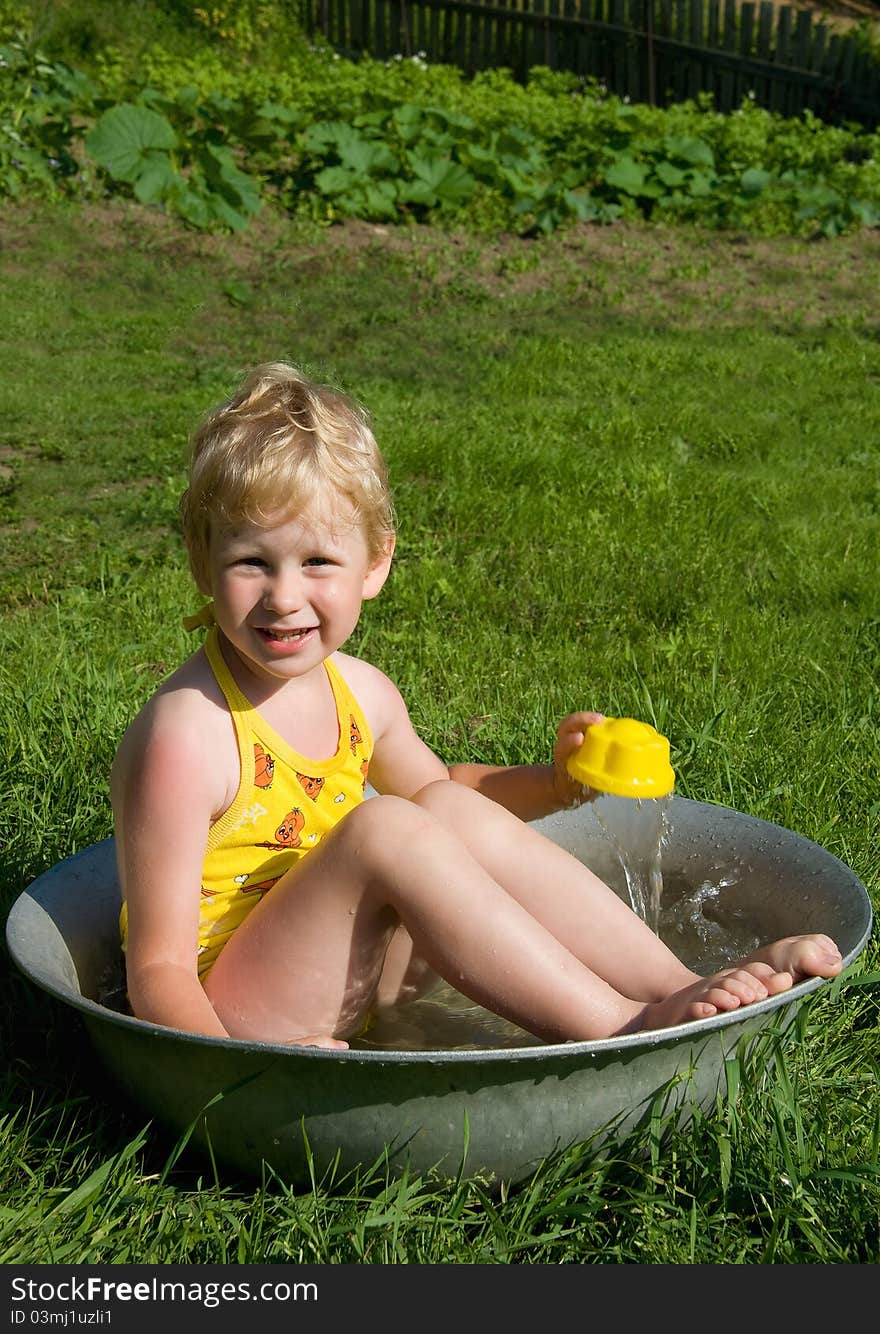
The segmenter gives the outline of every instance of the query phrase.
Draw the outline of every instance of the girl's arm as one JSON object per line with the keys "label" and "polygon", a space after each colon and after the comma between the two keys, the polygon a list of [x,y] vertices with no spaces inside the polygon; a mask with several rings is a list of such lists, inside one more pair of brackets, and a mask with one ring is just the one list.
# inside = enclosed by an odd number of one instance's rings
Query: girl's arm
{"label": "girl's arm", "polygon": [[114,764],[111,782],[119,872],[128,915],[126,970],[128,995],[135,1015],[140,1019],[189,1032],[221,1037],[228,1036],[203,990],[197,973],[197,942],[201,876],[209,826],[218,802],[216,779],[219,766],[212,764],[204,733],[199,737],[185,725],[170,726],[167,718],[154,727],[137,720],[124,739]]}
{"label": "girl's arm", "polygon": [[593,799],[596,794],[571,778],[566,769],[566,760],[582,745],[587,727],[603,720],[603,714],[582,711],[566,716],[559,725],[553,753],[553,763],[547,765],[493,766],[470,763],[457,764],[450,767],[449,773],[452,780],[477,790],[526,821],[538,819],[555,811]]}
{"label": "girl's arm", "polygon": [[582,745],[587,727],[604,719],[602,714],[583,710],[567,716],[558,726],[551,765],[495,766],[465,762],[447,767],[416,734],[401,694],[385,675],[365,662],[344,656],[344,668],[367,714],[374,737],[375,749],[369,772],[370,783],[380,792],[410,797],[431,781],[450,779],[480,791],[524,820],[534,820],[560,809],[591,800],[596,794],[574,781],[565,768],[567,758]]}

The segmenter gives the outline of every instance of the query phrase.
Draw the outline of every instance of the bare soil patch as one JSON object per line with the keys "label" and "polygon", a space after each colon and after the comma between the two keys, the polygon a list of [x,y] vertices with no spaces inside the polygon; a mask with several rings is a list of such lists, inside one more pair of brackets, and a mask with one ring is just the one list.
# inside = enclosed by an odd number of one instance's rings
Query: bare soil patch
{"label": "bare soil patch", "polygon": [[[225,282],[247,284],[258,312],[279,273],[301,285],[330,272],[396,272],[401,282],[401,301],[417,298],[419,290],[452,299],[468,288],[503,301],[545,292],[598,309],[612,307],[621,316],[688,328],[707,322],[736,328],[758,318],[784,323],[790,319],[809,326],[842,321],[855,325],[880,324],[880,301],[876,281],[880,251],[880,228],[816,241],[630,222],[606,226],[584,225],[538,240],[507,236],[492,239],[427,227],[396,227],[349,221],[326,228],[304,227],[264,211],[242,235],[213,235],[191,231],[160,212],[115,202],[58,212],[58,225],[90,239],[80,252],[81,271],[99,276],[114,254],[134,248],[157,257],[166,266],[198,260]],[[24,205],[8,207],[0,218],[0,265],[31,264],[33,245],[46,235],[46,210]],[[69,265],[69,247],[59,240],[60,253]],[[53,254],[42,252],[42,264],[51,269]]]}

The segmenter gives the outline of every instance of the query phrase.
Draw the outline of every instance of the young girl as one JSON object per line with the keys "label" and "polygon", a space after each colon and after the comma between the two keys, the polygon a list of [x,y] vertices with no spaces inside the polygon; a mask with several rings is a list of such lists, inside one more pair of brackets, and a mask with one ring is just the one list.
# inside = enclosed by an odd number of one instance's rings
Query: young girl
{"label": "young girl", "polygon": [[[205,1035],[344,1048],[377,1008],[414,997],[437,973],[470,998],[547,1041],[594,1039],[712,1016],[784,991],[804,976],[838,974],[842,956],[827,936],[788,937],[706,980],[686,968],[633,912],[583,865],[525,823],[583,798],[564,765],[601,714],[574,712],[559,725],[552,766],[445,765],[416,735],[401,695],[383,672],[340,651],[358,623],[362,603],[381,593],[396,544],[385,468],[363,411],[350,400],[282,363],[254,369],[236,394],[207,417],[194,436],[189,483],[180,508],[195,583],[212,600],[192,622],[209,627],[204,645],[165,682],[128,728],[114,762],[111,784],[123,905],[121,921],[129,998],[138,1018]],[[377,796],[363,801],[367,773]]]}

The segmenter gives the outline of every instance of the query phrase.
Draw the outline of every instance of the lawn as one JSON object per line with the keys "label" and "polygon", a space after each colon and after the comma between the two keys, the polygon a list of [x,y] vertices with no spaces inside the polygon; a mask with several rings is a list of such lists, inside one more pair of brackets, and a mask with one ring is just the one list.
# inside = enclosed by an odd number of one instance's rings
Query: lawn
{"label": "lawn", "polygon": [[[351,642],[398,681],[423,737],[445,758],[511,763],[547,759],[557,718],[577,706],[648,719],[672,739],[679,793],[776,821],[813,839],[850,865],[878,903],[880,593],[877,576],[880,433],[880,236],[871,231],[815,243],[643,226],[584,227],[538,242],[353,224],[324,230],[265,217],[237,239],[194,234],[154,212],[124,205],[44,208],[6,205],[0,224],[3,371],[0,387],[0,743],[3,747],[0,901],[4,910],[44,868],[109,834],[108,766],[128,717],[193,646],[179,619],[198,605],[177,538],[176,510],[189,428],[252,362],[286,357],[340,384],[367,404],[390,467],[401,529],[394,573]],[[478,1179],[386,1181],[381,1170],[308,1188],[234,1178],[183,1152],[108,1086],[75,1022],[8,967],[0,983],[3,1040],[0,1263],[877,1263],[880,1213],[880,1048],[876,986],[845,983],[807,1003],[774,1074],[753,1060],[728,1100],[661,1144],[637,1136],[604,1159],[583,1145],[547,1164],[530,1183],[493,1198]],[[873,943],[860,961],[863,979],[878,967]]]}

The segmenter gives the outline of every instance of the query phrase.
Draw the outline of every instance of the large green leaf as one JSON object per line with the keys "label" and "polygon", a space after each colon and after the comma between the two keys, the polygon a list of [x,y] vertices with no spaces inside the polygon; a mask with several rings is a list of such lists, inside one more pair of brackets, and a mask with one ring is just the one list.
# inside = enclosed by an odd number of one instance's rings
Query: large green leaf
{"label": "large green leaf", "polygon": [[384,172],[396,172],[399,167],[397,157],[383,142],[365,137],[349,124],[342,122],[319,122],[309,127],[302,135],[301,144],[310,152],[323,156],[334,152],[342,165],[361,175],[366,176]]}
{"label": "large green leaf", "polygon": [[880,209],[875,204],[856,198],[848,200],[852,214],[866,227],[873,228],[880,226]]}
{"label": "large green leaf", "polygon": [[744,171],[740,179],[740,185],[746,195],[755,196],[763,192],[771,182],[772,178],[771,173],[761,168],[749,168]]}
{"label": "large green leaf", "polygon": [[134,185],[134,194],[140,202],[146,204],[157,203],[164,199],[181,178],[167,156],[158,154],[146,162]]}
{"label": "large green leaf", "polygon": [[322,121],[311,124],[303,131],[300,142],[306,151],[323,155],[330,149],[337,149],[340,139],[353,132],[350,126],[343,122],[334,122]]}
{"label": "large green leaf", "polygon": [[693,136],[666,136],[663,141],[663,147],[669,156],[693,166],[714,166],[714,156],[710,145],[700,138]]}
{"label": "large green leaf", "polygon": [[229,148],[223,145],[206,144],[201,157],[201,163],[207,183],[213,192],[224,200],[224,208],[219,210],[221,218],[227,218],[227,209],[234,210],[236,222],[230,221],[230,225],[240,229],[237,219],[241,214],[251,215],[257,212],[260,204],[259,184],[254,178],[239,169]]}
{"label": "large green leaf", "polygon": [[475,179],[466,169],[444,157],[409,152],[407,156],[416,181],[403,187],[411,192],[406,196],[416,202],[427,203],[430,196],[430,206],[436,203],[450,205],[458,204],[470,197],[475,186]]}
{"label": "large green leaf", "polygon": [[424,108],[414,104],[406,103],[395,108],[392,118],[396,129],[401,138],[408,143],[413,141],[421,135],[425,118]]}
{"label": "large green leaf", "polygon": [[655,174],[665,186],[671,189],[680,188],[688,178],[688,173],[683,169],[667,161],[658,161],[655,166]]}
{"label": "large green leaf", "polygon": [[610,166],[606,172],[605,177],[606,183],[616,189],[633,196],[643,195],[645,191],[646,174],[643,165],[637,162],[627,154],[620,154]]}
{"label": "large green leaf", "polygon": [[688,192],[694,199],[709,196],[717,182],[717,177],[714,172],[705,172],[695,171],[689,175]]}
{"label": "large green leaf", "polygon": [[395,172],[399,166],[396,156],[386,145],[353,135],[340,144],[338,150],[341,164],[362,175],[371,175],[377,172]]}
{"label": "large green leaf", "polygon": [[206,198],[179,177],[168,197],[168,203],[177,213],[192,225],[198,228],[206,228],[210,226],[215,217]]}
{"label": "large green leaf", "polygon": [[177,147],[177,137],[169,121],[163,116],[146,108],[130,104],[121,104],[104,113],[87,136],[85,141],[87,150],[99,165],[105,168],[114,179],[130,182],[136,181],[157,153],[166,153]]}
{"label": "large green leaf", "polygon": [[362,189],[368,217],[394,218],[397,216],[397,201],[398,189],[396,183],[388,180],[368,181]]}
{"label": "large green leaf", "polygon": [[350,190],[357,180],[355,173],[346,168],[339,166],[329,166],[315,174],[314,183],[320,192],[329,196],[338,196]]}

